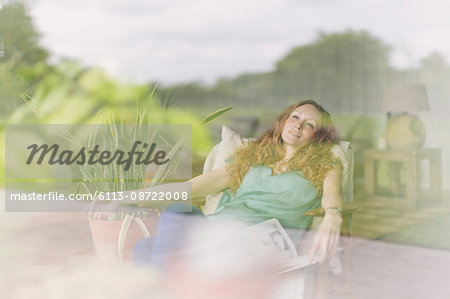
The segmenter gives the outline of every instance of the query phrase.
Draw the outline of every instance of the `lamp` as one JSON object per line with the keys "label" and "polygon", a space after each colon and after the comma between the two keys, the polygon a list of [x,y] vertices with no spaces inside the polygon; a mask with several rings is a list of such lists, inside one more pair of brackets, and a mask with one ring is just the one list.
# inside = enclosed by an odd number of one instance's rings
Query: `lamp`
{"label": "lamp", "polygon": [[414,150],[422,147],[425,141],[425,127],[422,121],[417,116],[407,113],[429,110],[428,96],[424,85],[416,84],[408,85],[394,85],[387,87],[383,94],[382,108],[386,112],[388,117],[385,136],[388,147],[392,149],[407,150]]}

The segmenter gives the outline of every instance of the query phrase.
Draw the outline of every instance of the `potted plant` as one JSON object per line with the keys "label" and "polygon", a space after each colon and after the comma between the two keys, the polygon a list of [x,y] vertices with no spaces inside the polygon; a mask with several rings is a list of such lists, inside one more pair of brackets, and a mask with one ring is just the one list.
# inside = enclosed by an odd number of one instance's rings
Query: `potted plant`
{"label": "potted plant", "polygon": [[[124,165],[119,165],[115,163],[104,165],[97,164],[93,165],[86,164],[79,168],[83,175],[83,188],[90,189],[84,184],[88,182],[94,185],[96,190],[102,192],[117,192],[127,190],[137,190],[164,182],[177,168],[176,155],[182,148],[183,138],[170,138],[170,136],[159,136],[159,126],[144,124],[144,115],[140,114],[136,119],[135,124],[131,126],[122,122],[116,124],[111,120],[105,129],[92,134],[88,141],[87,148],[92,148],[99,144],[104,148],[112,152],[123,146],[128,149],[135,139],[145,140],[150,144],[159,141],[163,142],[162,146],[168,150],[167,158],[174,162],[152,167],[151,171],[144,165],[131,164],[130,168],[126,170]],[[117,211],[104,215],[104,219],[94,219],[89,216],[89,220],[94,246],[97,256],[106,259],[119,259],[119,261],[131,259],[134,246],[141,239],[156,234],[160,211],[156,209],[145,209],[130,205],[120,205]],[[232,107],[226,107],[209,114],[199,125],[204,125],[213,121]],[[130,140],[128,136],[133,136],[134,140]]]}
{"label": "potted plant", "polygon": [[[83,180],[79,187],[93,194],[97,194],[97,199],[105,199],[115,192],[130,190],[138,190],[164,181],[176,169],[177,163],[173,159],[182,146],[183,140],[176,140],[167,138],[161,138],[159,125],[144,124],[145,115],[140,113],[133,124],[126,124],[120,119],[117,124],[111,118],[107,125],[95,126],[86,145],[86,149],[93,150],[96,146],[98,150],[113,153],[119,150],[125,153],[129,150],[137,140],[142,140],[149,144],[155,144],[159,141],[159,145],[167,149],[167,157],[171,162],[156,167],[154,173],[149,173],[145,163],[121,163],[117,160],[110,163],[83,164],[80,168]],[[138,208],[137,205],[119,205],[116,210],[109,213],[102,213],[100,218],[88,217],[95,251],[97,256],[109,260],[118,258],[119,261],[131,259],[134,246],[140,239],[156,234],[157,227],[160,211],[153,209]]]}

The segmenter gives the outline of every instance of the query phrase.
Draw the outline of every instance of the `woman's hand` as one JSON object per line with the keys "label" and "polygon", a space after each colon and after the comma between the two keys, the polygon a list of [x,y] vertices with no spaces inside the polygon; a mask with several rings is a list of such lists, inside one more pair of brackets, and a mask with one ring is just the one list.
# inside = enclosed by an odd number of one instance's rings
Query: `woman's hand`
{"label": "woman's hand", "polygon": [[318,259],[317,259],[319,263],[323,263],[328,257],[332,257],[336,252],[337,247],[339,239],[341,223],[342,223],[342,217],[340,212],[335,210],[327,210],[323,219],[315,235],[313,240],[313,244],[309,254],[309,261],[312,262],[315,256],[320,252]]}
{"label": "woman's hand", "polygon": [[[338,207],[342,209],[341,186],[341,180],[342,168],[337,166],[336,166],[328,172],[324,180],[323,188],[322,207],[325,208],[325,214],[321,224],[313,239],[313,244],[309,254],[309,259],[311,263],[319,252],[318,262],[323,263],[328,257],[332,257],[336,252],[337,248],[342,220],[342,216],[340,212],[333,207]],[[327,209],[324,207],[332,207]]]}

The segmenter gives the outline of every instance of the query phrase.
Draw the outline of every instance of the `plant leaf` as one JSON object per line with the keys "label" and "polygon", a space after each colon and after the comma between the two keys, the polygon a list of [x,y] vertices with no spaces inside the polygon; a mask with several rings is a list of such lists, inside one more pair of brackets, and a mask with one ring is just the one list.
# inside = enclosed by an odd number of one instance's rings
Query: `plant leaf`
{"label": "plant leaf", "polygon": [[[152,186],[156,185],[160,182],[165,178],[164,174],[170,163],[166,163],[158,167],[158,168],[150,184],[150,186]],[[180,139],[177,144],[173,147],[169,153],[168,152],[167,159],[171,160],[176,153],[180,148],[184,142],[185,141],[184,139]]]}
{"label": "plant leaf", "polygon": [[202,120],[199,124],[201,125],[205,125],[213,121],[219,117],[223,114],[232,109],[231,105],[227,107],[225,107],[211,113]]}
{"label": "plant leaf", "polygon": [[120,263],[122,263],[123,255],[123,248],[126,236],[128,232],[129,227],[134,216],[134,212],[132,215],[126,215],[125,219],[123,221],[120,231],[118,241],[118,249],[119,259]]}
{"label": "plant leaf", "polygon": [[150,237],[150,234],[144,222],[139,218],[135,217],[134,219],[137,223],[141,229],[145,238]]}

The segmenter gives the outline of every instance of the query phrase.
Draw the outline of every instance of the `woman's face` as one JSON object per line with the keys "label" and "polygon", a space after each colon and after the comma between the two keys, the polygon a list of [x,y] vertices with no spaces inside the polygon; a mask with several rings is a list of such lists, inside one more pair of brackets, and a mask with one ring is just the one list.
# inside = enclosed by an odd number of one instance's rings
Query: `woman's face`
{"label": "woman's face", "polygon": [[300,146],[311,140],[317,130],[321,124],[321,114],[319,110],[314,106],[310,104],[306,104],[298,107],[290,114],[284,125],[283,131],[281,136],[285,146],[290,147],[295,150]]}

